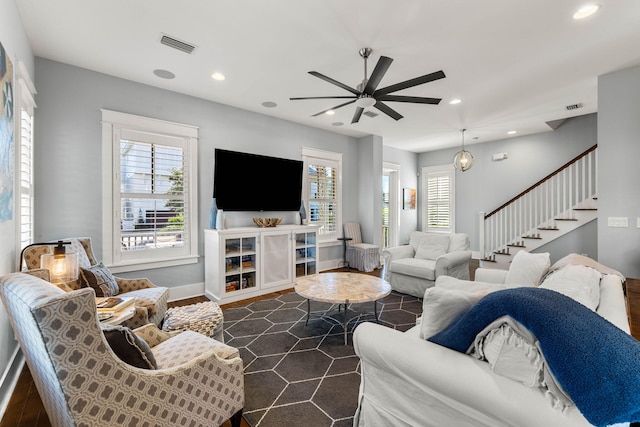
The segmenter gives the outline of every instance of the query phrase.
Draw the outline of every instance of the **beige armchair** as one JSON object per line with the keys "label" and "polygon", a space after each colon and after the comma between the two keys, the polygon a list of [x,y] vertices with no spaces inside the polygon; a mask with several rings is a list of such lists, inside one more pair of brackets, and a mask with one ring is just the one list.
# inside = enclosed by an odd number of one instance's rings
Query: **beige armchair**
{"label": "beige armchair", "polygon": [[119,329],[128,334],[119,347],[126,346],[126,357],[144,357],[152,366],[136,367],[124,361],[122,349],[118,350],[111,338],[107,340],[107,327],[101,327],[97,315],[94,289],[87,288],[66,292],[48,282],[29,274],[11,273],[0,278],[0,296],[51,423],[54,427],[155,425],[160,426],[218,426],[231,418],[233,427],[239,427],[244,403],[243,365],[238,350],[193,331],[166,334],[151,324],[135,330],[135,335],[128,329]]}
{"label": "beige armchair", "polygon": [[[136,297],[136,312],[132,318],[126,321],[125,325],[131,328],[139,327],[149,323],[160,325],[167,309],[167,303],[169,296],[169,288],[156,286],[146,278],[129,279],[114,277],[95,257],[93,252],[90,238],[85,237],[61,239],[70,243],[67,252],[75,252],[79,254],[78,264],[81,269],[85,269],[85,272],[103,272],[114,279],[118,287],[113,295]],[[24,267],[20,265],[20,269],[34,270],[40,268],[40,257],[44,254],[51,253],[56,243],[52,242],[51,246],[38,246],[28,247],[23,251]],[[82,273],[77,281],[59,285],[64,291],[76,290],[86,286],[83,282]]]}
{"label": "beige armchair", "polygon": [[388,281],[394,290],[422,298],[427,288],[434,286],[436,279],[440,276],[446,275],[462,279],[469,279],[469,262],[471,258],[468,235],[461,233],[443,234],[414,231],[410,233],[410,244],[383,249],[384,267],[384,279]]}

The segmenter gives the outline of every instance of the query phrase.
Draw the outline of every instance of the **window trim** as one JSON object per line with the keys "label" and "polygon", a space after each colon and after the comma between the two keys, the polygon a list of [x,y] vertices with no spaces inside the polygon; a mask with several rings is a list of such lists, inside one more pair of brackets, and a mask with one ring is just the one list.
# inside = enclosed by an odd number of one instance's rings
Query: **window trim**
{"label": "window trim", "polygon": [[336,182],[337,186],[335,199],[337,204],[336,223],[336,231],[333,233],[318,235],[318,245],[323,246],[330,242],[335,243],[342,234],[343,202],[342,204],[342,182],[343,168],[342,153],[334,152],[307,147],[302,147],[302,159],[304,164],[303,185],[303,193],[302,198],[304,202],[307,213],[310,213],[308,196],[309,192],[308,166],[315,163],[321,164],[330,162],[337,163],[337,173]]}
{"label": "window trim", "polygon": [[[422,174],[421,208],[422,212],[422,230],[426,232],[437,233],[455,233],[455,170],[452,164],[440,165],[423,167],[421,172]],[[427,219],[428,213],[428,204],[429,200],[428,195],[428,183],[429,175],[434,174],[442,174],[445,173],[450,177],[450,186],[449,190],[450,194],[450,202],[449,206],[450,224],[449,228],[445,229],[439,228],[429,228]]]}
{"label": "window trim", "polygon": [[[199,258],[198,251],[198,186],[197,153],[198,127],[103,109],[101,109],[102,115],[102,172],[111,171],[111,174],[102,173],[102,209],[103,215],[102,236],[103,262],[115,273],[121,272],[142,270],[197,263]],[[189,203],[189,241],[185,248],[184,254],[167,256],[124,260],[119,259],[114,243],[119,241],[119,227],[115,222],[118,217],[120,208],[120,199],[116,200],[117,195],[114,187],[115,177],[119,180],[120,171],[116,166],[116,156],[119,156],[119,146],[120,140],[116,141],[119,131],[124,129],[155,134],[159,136],[166,135],[187,139],[188,150],[185,154],[185,162],[188,166],[189,189],[184,200]]]}

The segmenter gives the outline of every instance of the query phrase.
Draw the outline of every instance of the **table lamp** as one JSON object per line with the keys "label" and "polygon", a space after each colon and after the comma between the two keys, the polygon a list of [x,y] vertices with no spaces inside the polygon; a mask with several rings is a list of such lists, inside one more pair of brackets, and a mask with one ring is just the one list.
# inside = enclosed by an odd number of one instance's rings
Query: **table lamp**
{"label": "table lamp", "polygon": [[78,263],[78,253],[67,253],[64,245],[70,245],[72,242],[64,242],[60,240],[55,243],[33,243],[28,245],[21,251],[19,269],[21,272],[24,259],[24,254],[27,248],[37,246],[49,246],[56,245],[53,249],[53,253],[43,254],[40,258],[40,267],[49,270],[52,283],[62,283],[74,281],[78,279],[79,268]]}

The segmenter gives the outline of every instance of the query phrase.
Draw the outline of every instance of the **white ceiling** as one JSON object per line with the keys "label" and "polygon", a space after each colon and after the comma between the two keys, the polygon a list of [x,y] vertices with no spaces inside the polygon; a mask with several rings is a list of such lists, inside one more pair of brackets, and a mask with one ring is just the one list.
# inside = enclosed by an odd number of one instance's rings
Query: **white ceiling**
{"label": "white ceiling", "polygon": [[[422,152],[460,145],[462,128],[467,128],[465,144],[508,138],[508,130],[518,130],[516,136],[552,130],[545,122],[597,112],[597,76],[640,64],[640,0],[603,0],[599,13],[578,22],[571,15],[588,0],[321,0],[108,0],[16,0],[35,55],[165,89],[352,136],[381,135],[385,145],[416,152]],[[374,49],[367,66],[370,75],[381,54],[394,59],[379,88],[443,69],[447,77],[394,94],[442,98],[440,105],[387,103],[405,117],[397,122],[374,108],[377,118],[362,116],[359,123],[351,125],[354,104],[336,110],[336,115],[311,116],[345,101],[337,99],[290,101],[290,97],[350,95],[347,91],[308,74],[312,69],[354,88],[363,79],[363,61],[357,52],[366,46]],[[162,33],[197,46],[191,55],[160,44]],[[176,78],[168,81],[154,75],[155,68],[173,72]],[[211,79],[212,72],[223,72],[227,79],[221,82]],[[566,105],[582,103],[581,109],[567,111]],[[276,102],[277,108],[265,108],[262,102]],[[459,105],[448,104],[453,97],[463,99]]]}

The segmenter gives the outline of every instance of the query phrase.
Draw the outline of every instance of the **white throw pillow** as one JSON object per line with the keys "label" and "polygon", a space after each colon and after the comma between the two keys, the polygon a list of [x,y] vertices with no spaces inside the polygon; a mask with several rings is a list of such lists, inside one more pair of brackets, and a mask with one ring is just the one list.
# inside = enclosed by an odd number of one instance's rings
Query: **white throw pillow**
{"label": "white throw pillow", "polygon": [[593,268],[581,265],[567,265],[547,276],[540,287],[557,291],[577,301],[595,311],[599,305],[600,295],[600,282],[602,277],[601,273]]}
{"label": "white throw pillow", "polygon": [[431,260],[436,260],[440,256],[446,254],[449,244],[450,239],[449,235],[430,235],[422,238],[415,255],[415,258]]}
{"label": "white throw pillow", "polygon": [[550,268],[550,257],[549,253],[531,253],[524,251],[520,251],[515,256],[510,265],[505,281],[505,285],[513,285],[531,287],[539,285],[542,278]]}
{"label": "white throw pillow", "polygon": [[434,287],[430,287],[425,292],[423,302],[423,311],[421,321],[421,325],[420,338],[427,339],[443,330],[465,313],[481,298],[486,294],[483,292],[468,292],[457,290],[450,290]]}

